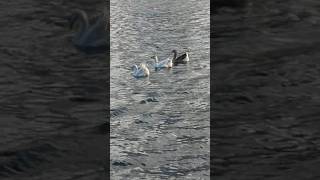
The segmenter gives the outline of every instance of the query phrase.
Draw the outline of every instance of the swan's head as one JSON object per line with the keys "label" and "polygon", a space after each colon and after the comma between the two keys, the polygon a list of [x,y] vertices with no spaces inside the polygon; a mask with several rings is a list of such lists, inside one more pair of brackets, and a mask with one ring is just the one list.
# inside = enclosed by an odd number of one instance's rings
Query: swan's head
{"label": "swan's head", "polygon": [[173,49],[175,50],[172,50],[173,55],[172,59],[173,58],[172,60],[175,60],[177,56],[177,50]]}
{"label": "swan's head", "polygon": [[71,29],[77,29],[82,25],[83,25],[87,26],[89,22],[87,14],[82,10],[77,9],[72,12],[71,16],[68,17],[70,27],[69,25],[70,30]]}

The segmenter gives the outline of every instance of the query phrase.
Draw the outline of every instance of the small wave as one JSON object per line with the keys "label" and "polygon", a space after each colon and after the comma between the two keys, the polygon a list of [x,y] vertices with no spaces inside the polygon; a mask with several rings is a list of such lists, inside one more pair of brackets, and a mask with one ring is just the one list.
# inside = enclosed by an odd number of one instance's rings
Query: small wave
{"label": "small wave", "polygon": [[0,177],[3,176],[7,176],[21,173],[40,165],[42,163],[46,162],[50,162],[49,157],[56,156],[58,156],[58,151],[59,153],[60,149],[54,145],[50,143],[46,143],[42,144],[36,145],[26,148],[21,148],[10,150],[0,152]]}
{"label": "small wave", "polygon": [[126,107],[122,107],[115,109],[111,109],[110,112],[110,116],[113,117],[117,117],[121,115],[122,114],[126,113],[128,110]]}

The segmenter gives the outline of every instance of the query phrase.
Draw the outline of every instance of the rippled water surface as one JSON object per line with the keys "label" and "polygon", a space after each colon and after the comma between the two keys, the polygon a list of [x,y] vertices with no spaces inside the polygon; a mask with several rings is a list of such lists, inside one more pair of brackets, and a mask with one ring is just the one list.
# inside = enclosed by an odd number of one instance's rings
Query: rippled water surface
{"label": "rippled water surface", "polygon": [[[209,179],[209,111],[210,107],[209,100],[209,73],[210,69],[209,52],[209,37],[210,33],[209,14],[209,0],[166,0],[162,1],[150,0],[138,0],[134,1],[112,0],[110,9],[111,23],[111,81],[110,85],[111,91],[111,148],[111,173],[112,179]],[[151,57],[155,52],[161,59],[169,56],[171,50],[175,49],[180,52],[185,48],[191,48],[189,64],[176,66],[171,69],[157,71],[150,69],[151,73],[149,78],[136,79],[131,76],[131,65],[143,62],[152,63]]]}
{"label": "rippled water surface", "polygon": [[101,14],[105,7],[105,1],[100,0],[87,2],[80,0],[66,1],[62,0],[42,1],[35,0],[27,1],[19,0],[15,1],[0,1],[0,23],[0,61],[1,65],[0,78],[1,86],[0,101],[0,179],[48,180],[93,179],[106,179],[104,175],[105,149],[106,132],[98,128],[106,125],[106,97],[107,65],[108,60],[105,54],[95,54],[89,55],[79,51],[73,46],[71,39],[74,34],[69,28],[66,18],[70,15],[71,10],[78,8],[87,12],[90,17]]}
{"label": "rippled water surface", "polygon": [[301,179],[319,179],[320,175],[318,168],[320,163],[319,152],[320,145],[319,120],[319,93],[320,75],[319,52],[320,2],[316,0],[290,0],[276,1],[248,0],[237,0],[241,2],[247,2],[240,6],[219,7],[213,16],[214,28],[213,37],[215,57],[213,63],[214,81],[212,106],[214,114],[212,124],[214,128],[214,135],[212,139],[213,169],[215,180],[235,179],[240,180],[249,180],[266,179],[270,180]]}

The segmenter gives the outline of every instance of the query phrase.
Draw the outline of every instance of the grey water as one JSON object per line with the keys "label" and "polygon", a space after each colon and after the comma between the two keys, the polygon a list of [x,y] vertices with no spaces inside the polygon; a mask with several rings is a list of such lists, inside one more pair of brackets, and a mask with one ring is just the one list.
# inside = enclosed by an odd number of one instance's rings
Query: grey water
{"label": "grey water", "polygon": [[106,97],[107,65],[108,59],[105,54],[93,54],[89,55],[77,50],[71,40],[75,32],[69,29],[69,24],[66,20],[74,9],[81,9],[88,13],[90,18],[100,14],[106,7],[105,1],[86,2],[81,0],[74,1],[54,0],[49,2],[39,1],[25,1],[19,0],[14,2],[4,1],[0,2],[0,20],[2,24],[0,28],[0,61],[1,65],[0,78],[1,85],[0,103],[0,179],[22,179],[29,180],[44,179],[48,180],[87,179],[106,179],[104,174],[105,155],[106,133],[98,128],[106,125]]}
{"label": "grey water", "polygon": [[[214,117],[211,124],[214,129],[214,135],[211,140],[212,146],[214,180],[223,179],[251,180],[262,179],[319,179],[320,175],[318,168],[320,163],[319,152],[320,143],[319,122],[319,86],[320,82],[319,75],[320,70],[319,57],[320,2],[315,0],[294,0],[274,1],[250,0],[224,1],[220,0],[215,3],[216,11],[212,14],[214,30],[214,60],[212,65],[214,74],[214,99],[212,103]],[[230,2],[243,2],[235,5]]]}
{"label": "grey water", "polygon": [[[111,107],[110,134],[111,179],[209,179],[210,170],[209,165],[210,107],[209,80],[210,64],[209,53],[210,43],[210,0],[166,0],[162,1],[150,0],[111,0],[110,5],[110,98]],[[190,63],[175,66],[171,69],[164,69],[156,71],[150,67],[150,77],[137,79],[131,76],[131,65],[143,62],[152,65],[151,55],[157,54],[160,59],[168,57],[173,49],[183,52],[184,48],[190,48]]]}

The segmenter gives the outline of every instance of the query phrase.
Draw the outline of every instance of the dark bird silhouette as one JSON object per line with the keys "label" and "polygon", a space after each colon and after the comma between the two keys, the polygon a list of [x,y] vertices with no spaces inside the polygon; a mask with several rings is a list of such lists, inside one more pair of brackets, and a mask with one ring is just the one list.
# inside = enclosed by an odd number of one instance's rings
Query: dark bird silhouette
{"label": "dark bird silhouette", "polygon": [[177,51],[175,50],[171,51],[176,55],[173,56],[177,58],[174,58],[173,63],[175,65],[181,64],[184,64],[188,62],[189,62],[189,54],[188,54],[190,50],[189,49],[182,54],[183,55],[177,56]]}

